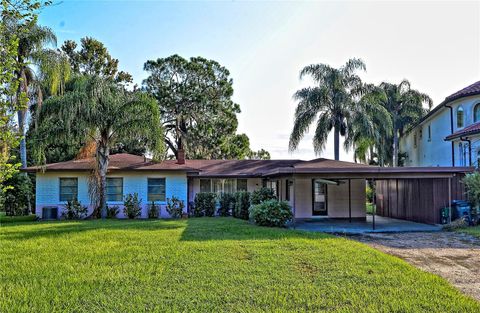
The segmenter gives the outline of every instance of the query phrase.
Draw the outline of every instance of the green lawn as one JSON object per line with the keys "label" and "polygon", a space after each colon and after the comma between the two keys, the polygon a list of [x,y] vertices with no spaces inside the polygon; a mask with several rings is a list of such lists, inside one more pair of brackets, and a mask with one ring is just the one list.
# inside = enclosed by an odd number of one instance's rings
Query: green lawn
{"label": "green lawn", "polygon": [[477,226],[473,227],[467,227],[456,230],[459,232],[470,234],[472,235],[480,238],[480,226]]}
{"label": "green lawn", "polygon": [[384,254],[357,242],[331,236],[280,229],[262,228],[229,218],[200,218],[178,221],[107,221],[8,223],[0,227],[0,312],[73,312],[143,312],[147,311],[170,312],[284,312],[289,311],[392,312],[480,312],[480,304],[461,294],[443,279],[421,271],[396,258]]}
{"label": "green lawn", "polygon": [[32,214],[27,216],[8,216],[4,213],[6,212],[0,212],[0,224],[16,222],[30,222],[35,220],[36,219],[36,215]]}

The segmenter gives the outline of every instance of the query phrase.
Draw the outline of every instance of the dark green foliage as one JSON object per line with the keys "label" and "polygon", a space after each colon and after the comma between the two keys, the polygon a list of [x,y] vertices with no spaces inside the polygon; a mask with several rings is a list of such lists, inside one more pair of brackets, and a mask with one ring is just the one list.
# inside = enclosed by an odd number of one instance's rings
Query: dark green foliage
{"label": "dark green foliage", "polygon": [[235,204],[234,217],[240,218],[241,219],[248,220],[249,218],[249,210],[248,212],[250,205],[250,193],[247,191],[240,191],[235,193]]}
{"label": "dark green foliage", "polygon": [[218,215],[223,216],[228,216],[233,213],[235,206],[235,194],[231,193],[221,193],[219,197],[219,204]]}
{"label": "dark green foliage", "polygon": [[141,214],[141,199],[138,198],[138,193],[133,193],[135,194],[129,194],[125,196],[123,213],[130,219],[138,218]]}
{"label": "dark green foliage", "polygon": [[78,74],[95,75],[109,78],[118,83],[131,83],[133,80],[130,74],[122,71],[118,71],[119,60],[112,57],[103,43],[91,37],[80,38],[81,46],[77,51],[77,43],[72,40],[66,40],[60,49],[67,55],[72,68],[73,72]]}
{"label": "dark green foliage", "polygon": [[475,173],[468,174],[463,178],[463,182],[465,185],[467,193],[467,197],[471,204],[476,207],[476,206],[480,205],[480,173],[478,172],[473,172]]}
{"label": "dark green foliage", "polygon": [[249,210],[249,215],[252,220],[258,225],[262,226],[277,227],[284,227],[288,221],[290,221],[293,217],[291,208],[287,201],[282,201],[272,200],[268,200],[259,204],[251,206]]}
{"label": "dark green foliage", "polygon": [[205,192],[200,192],[195,195],[195,197],[193,215],[197,217],[204,216],[213,216],[215,212],[216,203],[216,199],[217,195],[215,193]]}
{"label": "dark green foliage", "polygon": [[107,204],[106,210],[107,216],[105,217],[110,218],[116,218],[120,211],[120,210],[119,206],[116,205],[112,206],[108,206]]}
{"label": "dark green foliage", "polygon": [[274,192],[271,188],[263,187],[258,190],[253,191],[251,195],[250,200],[251,205],[256,205],[261,203],[265,201],[276,199],[276,196]]}
{"label": "dark green foliage", "polygon": [[29,207],[29,200],[31,205],[34,198],[34,195],[32,191],[33,187],[29,177],[21,173],[16,173],[9,179],[5,181],[5,185],[11,186],[3,192],[0,188],[0,209],[2,206],[7,215],[12,216],[28,215],[30,213],[28,209]]}
{"label": "dark green foliage", "polygon": [[232,101],[233,89],[233,83],[228,70],[217,62],[200,57],[186,59],[178,55],[173,55],[166,58],[146,61],[143,69],[149,73],[149,77],[143,81],[144,89],[158,100],[159,106],[162,113],[162,120],[166,133],[165,140],[172,153],[177,157],[178,149],[183,148],[188,158],[227,159],[245,159],[251,153],[248,136],[244,134],[236,134],[238,124],[237,115],[240,111],[240,106]]}
{"label": "dark green foliage", "polygon": [[148,213],[148,218],[155,219],[157,219],[160,215],[160,206],[155,204],[155,203],[153,200],[149,206]]}
{"label": "dark green foliage", "polygon": [[166,210],[171,217],[174,218],[181,218],[183,215],[183,210],[185,206],[184,201],[179,199],[174,196],[171,197],[173,198],[167,198],[167,203]]}
{"label": "dark green foliage", "polygon": [[80,201],[79,201],[75,199],[71,201],[67,201],[65,208],[62,212],[62,217],[67,220],[72,220],[81,219],[85,218],[88,212],[88,208],[87,207],[82,205]]}

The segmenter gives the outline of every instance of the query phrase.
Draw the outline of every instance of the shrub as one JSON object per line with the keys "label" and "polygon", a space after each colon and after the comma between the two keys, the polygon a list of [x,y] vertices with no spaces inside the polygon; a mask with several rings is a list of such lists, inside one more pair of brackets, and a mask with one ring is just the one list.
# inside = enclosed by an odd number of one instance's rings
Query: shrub
{"label": "shrub", "polygon": [[205,192],[200,192],[202,193],[197,193],[195,197],[195,203],[193,212],[194,216],[198,217],[203,216],[213,216],[215,212],[216,200],[216,195],[215,193]]}
{"label": "shrub", "polygon": [[136,218],[141,215],[141,208],[140,203],[141,205],[141,199],[138,198],[138,193],[133,193],[135,194],[129,194],[125,196],[123,212],[129,219],[133,219]]}
{"label": "shrub", "polygon": [[183,214],[183,210],[185,206],[184,201],[179,199],[174,196],[171,197],[173,198],[167,198],[167,201],[166,210],[172,218],[181,218]]}
{"label": "shrub", "polygon": [[80,201],[79,201],[75,199],[71,201],[67,201],[65,208],[62,213],[62,217],[67,220],[72,220],[85,218],[88,212],[88,208],[84,206],[81,205]]}
{"label": "shrub", "polygon": [[247,220],[249,219],[250,196],[250,193],[246,191],[240,191],[235,194],[235,202],[234,217]]}
{"label": "shrub", "polygon": [[153,200],[149,206],[148,213],[148,218],[153,219],[157,219],[160,215],[160,206],[155,204],[155,203]]}
{"label": "shrub", "polygon": [[4,208],[7,216],[12,216],[29,215],[30,213],[28,209],[29,205],[29,200],[31,205],[34,198],[33,187],[30,178],[22,173],[16,173],[10,178],[4,182],[4,186],[9,186],[11,187],[3,191],[0,188],[0,208]]}
{"label": "shrub", "polygon": [[473,206],[477,207],[480,203],[480,173],[478,172],[473,172],[475,173],[468,174],[463,178],[463,182],[465,183],[467,194],[468,199],[471,203]]}
{"label": "shrub", "polygon": [[469,226],[469,224],[467,220],[463,217],[462,217],[455,220],[450,223],[443,226],[443,229],[446,230],[452,231],[458,229],[464,228],[468,226]]}
{"label": "shrub", "polygon": [[120,211],[120,210],[119,206],[116,205],[112,206],[108,206],[107,204],[106,211],[106,217],[109,218],[116,218]]}
{"label": "shrub", "polygon": [[222,193],[219,197],[219,205],[218,214],[221,216],[228,216],[232,213],[229,212],[233,212],[235,207],[235,195],[231,193]]}
{"label": "shrub", "polygon": [[272,188],[263,187],[258,190],[254,191],[251,195],[250,200],[251,205],[256,205],[261,203],[265,201],[272,200],[276,199],[276,196]]}
{"label": "shrub", "polygon": [[258,225],[263,226],[280,227],[284,227],[286,223],[292,219],[292,211],[290,205],[286,201],[268,200],[256,205],[251,206],[249,210],[250,218]]}

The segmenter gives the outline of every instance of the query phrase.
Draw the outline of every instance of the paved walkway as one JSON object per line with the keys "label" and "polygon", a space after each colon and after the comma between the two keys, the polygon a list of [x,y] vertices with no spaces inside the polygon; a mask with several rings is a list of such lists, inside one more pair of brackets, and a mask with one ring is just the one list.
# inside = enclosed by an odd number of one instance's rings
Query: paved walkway
{"label": "paved walkway", "polygon": [[368,215],[366,221],[353,221],[350,224],[348,220],[340,220],[324,218],[305,220],[297,220],[295,228],[301,230],[321,232],[341,234],[354,234],[377,233],[392,233],[415,232],[433,232],[442,230],[440,225],[431,225],[396,219],[377,216],[375,216],[375,230],[373,230],[373,225],[372,216]]}

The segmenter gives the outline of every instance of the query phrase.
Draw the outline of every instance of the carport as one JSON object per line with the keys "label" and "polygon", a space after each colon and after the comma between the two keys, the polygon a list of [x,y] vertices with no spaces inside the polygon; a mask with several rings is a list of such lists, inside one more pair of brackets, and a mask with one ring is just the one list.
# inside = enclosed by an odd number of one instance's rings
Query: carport
{"label": "carport", "polygon": [[[329,219],[332,225],[349,227],[346,223],[361,223],[371,226],[371,230],[379,230],[377,226],[395,224],[396,220],[433,225],[440,224],[441,217],[440,212],[441,208],[450,206],[453,200],[465,200],[465,190],[462,180],[466,173],[473,172],[475,168],[467,167],[384,167],[347,165],[340,167],[327,166],[319,167],[317,161],[309,166],[303,165],[269,174],[273,177],[277,175],[285,177],[289,175],[292,182],[294,198],[292,205],[294,213],[294,219],[293,223],[295,226],[304,224],[308,218],[302,218],[296,211],[305,206],[304,198],[297,200],[297,196],[302,194],[295,190],[299,188],[305,189],[305,185],[298,184],[295,182],[311,180],[320,181],[327,185],[342,185],[342,193],[347,201],[342,203],[343,216],[337,222],[331,216],[309,219],[319,223],[319,227]],[[352,182],[361,180],[370,181],[375,188],[373,214],[366,219],[364,214],[363,220],[352,216]],[[358,202],[357,207],[353,207],[354,211],[358,209]],[[395,219],[389,222],[388,218]]]}

